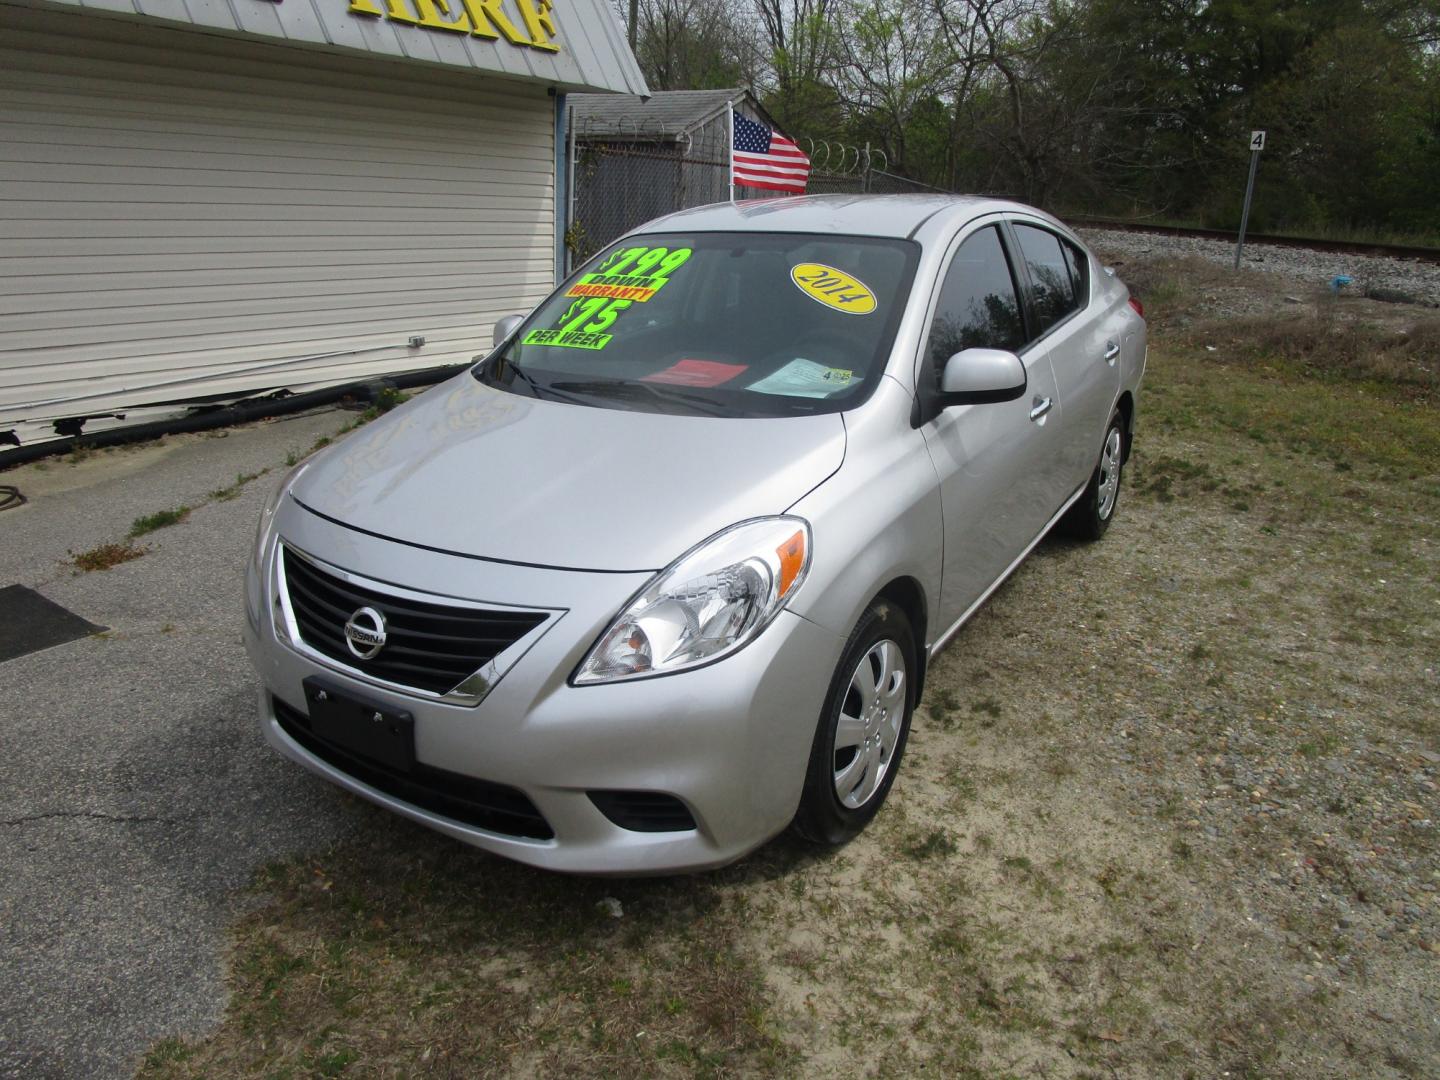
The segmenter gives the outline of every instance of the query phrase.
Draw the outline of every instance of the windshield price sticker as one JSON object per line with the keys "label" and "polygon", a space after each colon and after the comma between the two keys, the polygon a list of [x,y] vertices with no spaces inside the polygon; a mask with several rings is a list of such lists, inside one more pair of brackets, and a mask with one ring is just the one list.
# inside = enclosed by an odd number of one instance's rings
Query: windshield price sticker
{"label": "windshield price sticker", "polygon": [[581,276],[564,295],[576,298],[552,329],[530,331],[522,340],[522,344],[600,350],[610,343],[613,335],[606,333],[620,314],[634,303],[648,301],[670,280],[670,276],[691,258],[691,248],[633,247],[615,252],[595,271]]}
{"label": "windshield price sticker", "polygon": [[658,283],[652,278],[590,274],[584,276],[567,291],[566,295],[573,297],[601,297],[625,299],[645,302],[655,295],[663,281]]}
{"label": "windshield price sticker", "polygon": [[534,330],[528,333],[522,341],[523,344],[575,348],[591,350],[602,350],[610,341],[613,335],[576,331],[553,330]]}
{"label": "windshield price sticker", "polygon": [[605,333],[614,323],[619,314],[631,306],[632,301],[627,299],[608,299],[604,297],[579,298],[570,305],[553,329],[531,330],[522,340],[522,344],[577,348],[596,350],[604,349],[612,339],[612,335]]}
{"label": "windshield price sticker", "polygon": [[803,263],[792,267],[790,274],[793,283],[808,296],[820,303],[835,310],[854,315],[868,315],[876,310],[877,304],[875,296],[862,282],[845,272],[823,264],[813,263]]}
{"label": "windshield price sticker", "polygon": [[693,250],[688,248],[670,249],[663,247],[634,247],[615,252],[594,272],[583,275],[565,294],[572,297],[601,297],[646,302],[667,283],[671,275],[689,260]]}

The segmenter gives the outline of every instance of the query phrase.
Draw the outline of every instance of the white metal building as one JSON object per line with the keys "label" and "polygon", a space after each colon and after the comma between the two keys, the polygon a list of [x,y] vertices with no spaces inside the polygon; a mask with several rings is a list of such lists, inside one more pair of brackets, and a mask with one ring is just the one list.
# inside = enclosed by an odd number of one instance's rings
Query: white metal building
{"label": "white metal building", "polygon": [[607,0],[332,0],[0,0],[0,443],[28,445],[82,427],[86,433],[175,412],[190,403],[320,386],[462,362],[487,347],[494,319],[532,306],[553,285],[561,246],[556,210],[567,90],[646,91]]}

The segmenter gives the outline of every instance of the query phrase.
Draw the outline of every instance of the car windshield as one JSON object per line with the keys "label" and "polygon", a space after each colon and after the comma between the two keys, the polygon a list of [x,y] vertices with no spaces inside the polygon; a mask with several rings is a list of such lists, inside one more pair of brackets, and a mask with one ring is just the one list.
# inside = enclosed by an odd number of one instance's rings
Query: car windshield
{"label": "car windshield", "polygon": [[519,394],[604,407],[735,417],[803,415],[849,409],[868,397],[882,373],[914,272],[919,247],[911,241],[800,234],[722,232],[634,236],[603,251],[533,313],[506,345],[473,370],[481,381]]}

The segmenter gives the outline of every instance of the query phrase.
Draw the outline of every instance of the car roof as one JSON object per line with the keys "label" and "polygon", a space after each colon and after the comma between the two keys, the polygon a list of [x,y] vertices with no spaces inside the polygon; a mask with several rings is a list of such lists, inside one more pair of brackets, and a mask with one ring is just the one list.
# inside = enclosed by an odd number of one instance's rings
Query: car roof
{"label": "car roof", "polygon": [[926,223],[958,225],[985,214],[1001,212],[1021,212],[1052,220],[1049,215],[1017,202],[982,196],[935,194],[868,195],[818,195],[744,200],[712,204],[679,211],[642,225],[638,232],[675,231],[766,231],[840,234],[902,238],[911,237]]}

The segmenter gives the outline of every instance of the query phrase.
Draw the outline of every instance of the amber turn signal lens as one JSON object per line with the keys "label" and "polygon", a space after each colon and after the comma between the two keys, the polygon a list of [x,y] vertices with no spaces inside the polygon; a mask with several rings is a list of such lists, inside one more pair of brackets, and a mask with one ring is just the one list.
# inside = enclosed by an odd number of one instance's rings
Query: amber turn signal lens
{"label": "amber turn signal lens", "polygon": [[778,589],[778,596],[784,598],[799,575],[805,564],[805,537],[803,531],[798,531],[776,549],[780,564],[780,573]]}

